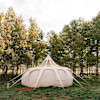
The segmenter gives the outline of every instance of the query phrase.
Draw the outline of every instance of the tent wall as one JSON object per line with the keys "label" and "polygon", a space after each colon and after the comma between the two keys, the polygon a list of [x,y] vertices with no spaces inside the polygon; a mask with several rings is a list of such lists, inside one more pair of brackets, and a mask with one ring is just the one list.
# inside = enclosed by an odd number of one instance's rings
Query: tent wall
{"label": "tent wall", "polygon": [[[44,68],[42,72],[39,71],[42,69],[38,69],[31,71],[30,72],[28,75],[21,80],[22,85],[24,85],[30,87],[41,87],[56,86],[54,87],[58,86],[56,87],[62,87],[71,86],[73,82],[73,78],[69,76],[71,75],[72,77],[72,75],[69,71],[65,71],[65,68],[64,70],[60,69],[56,69],[56,71],[51,67],[47,68],[46,69]],[[26,73],[24,75],[28,73],[26,71]],[[39,74],[41,73],[41,75]]]}

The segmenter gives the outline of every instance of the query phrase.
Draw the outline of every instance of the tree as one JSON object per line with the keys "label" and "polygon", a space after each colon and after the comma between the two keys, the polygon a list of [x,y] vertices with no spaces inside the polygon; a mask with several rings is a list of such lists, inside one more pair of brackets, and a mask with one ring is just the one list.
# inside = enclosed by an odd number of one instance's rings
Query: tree
{"label": "tree", "polygon": [[[8,70],[7,65],[10,64],[14,66],[12,67],[17,66],[17,74],[18,72],[18,65],[25,63],[26,58],[24,58],[25,52],[25,48],[27,45],[26,38],[27,40],[26,30],[25,25],[23,23],[23,18],[21,16],[17,16],[12,7],[10,7],[6,13],[4,18],[3,25],[3,33],[2,35],[5,42],[5,49],[3,55],[4,59],[4,63],[6,67],[6,70],[7,68]],[[6,72],[7,74],[7,69]]]}
{"label": "tree", "polygon": [[82,18],[77,19],[79,20],[72,20],[69,25],[65,25],[62,31],[62,34],[65,34],[66,40],[64,41],[68,41],[67,45],[68,44],[69,51],[70,53],[70,57],[72,60],[72,64],[71,65],[73,69],[74,72],[75,70],[75,69],[78,62],[81,68],[81,73],[83,73],[83,69],[84,63],[83,65],[84,60],[84,56],[83,52],[85,48],[84,47],[84,38],[83,33],[84,35],[83,31],[83,27],[84,21]]}
{"label": "tree", "polygon": [[2,55],[4,51],[5,47],[5,45],[4,40],[2,36],[3,28],[3,22],[4,14],[2,13],[0,13],[0,66],[2,66],[3,62],[3,56]]}
{"label": "tree", "polygon": [[30,19],[29,22],[30,20],[30,25],[28,29],[28,40],[29,50],[32,54],[34,58],[35,57],[34,61],[33,59],[35,65],[36,65],[40,62],[41,62],[42,59],[39,59],[46,55],[44,54],[45,50],[44,50],[46,45],[43,40],[43,32],[42,31],[38,26],[35,20],[31,18]]}
{"label": "tree", "polygon": [[96,75],[97,77],[99,73],[98,70],[100,59],[99,61],[100,55],[99,51],[100,53],[100,12],[99,12],[96,17],[93,18],[91,22],[93,27],[92,28],[91,33],[88,35],[92,38],[90,39],[93,39],[95,45],[94,45],[96,56]]}

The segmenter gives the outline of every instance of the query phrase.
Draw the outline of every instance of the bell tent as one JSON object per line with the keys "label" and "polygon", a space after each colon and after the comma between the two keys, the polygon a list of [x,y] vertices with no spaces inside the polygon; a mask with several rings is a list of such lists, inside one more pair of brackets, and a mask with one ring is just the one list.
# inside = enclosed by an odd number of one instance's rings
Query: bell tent
{"label": "bell tent", "polygon": [[[51,86],[58,87],[64,87],[62,88],[70,86],[73,84],[73,80],[74,80],[80,85],[81,85],[73,76],[72,74],[74,73],[75,74],[72,70],[67,67],[64,67],[60,66],[54,62],[50,56],[48,55],[40,65],[36,66],[37,67],[30,68],[24,72],[20,75],[19,75],[8,82],[12,81],[22,75],[22,77],[15,82],[15,83],[10,86],[11,87],[17,83],[21,80],[21,84],[28,87],[38,88],[39,87],[47,87]],[[86,82],[85,80],[80,77],[80,78]]]}
{"label": "bell tent", "polygon": [[73,82],[73,78],[72,73],[71,73],[69,68],[65,67],[62,67],[58,65],[54,62],[50,56],[47,56],[43,62],[38,66],[37,67],[31,68],[24,73],[22,77],[23,77],[21,81],[21,84],[29,87],[37,87],[35,88],[40,87],[46,87],[51,86],[60,87],[64,87],[71,86]]}

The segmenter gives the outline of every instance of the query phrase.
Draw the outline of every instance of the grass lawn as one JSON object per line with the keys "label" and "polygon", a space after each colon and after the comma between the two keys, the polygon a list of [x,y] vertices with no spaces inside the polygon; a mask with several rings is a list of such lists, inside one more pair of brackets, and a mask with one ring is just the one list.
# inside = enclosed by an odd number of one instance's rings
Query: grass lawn
{"label": "grass lawn", "polygon": [[14,87],[7,90],[5,85],[4,87],[3,84],[7,81],[1,81],[0,79],[0,100],[100,100],[100,79],[95,79],[97,80],[91,79],[86,80],[92,85],[89,86],[83,85],[83,88],[76,85],[75,81],[73,85],[74,86],[68,87],[67,88],[66,86],[65,91],[61,88],[55,87],[47,87],[43,88],[45,87],[38,88],[35,90],[27,91],[29,90],[18,90],[14,88],[17,87],[22,87],[21,85],[17,85]]}

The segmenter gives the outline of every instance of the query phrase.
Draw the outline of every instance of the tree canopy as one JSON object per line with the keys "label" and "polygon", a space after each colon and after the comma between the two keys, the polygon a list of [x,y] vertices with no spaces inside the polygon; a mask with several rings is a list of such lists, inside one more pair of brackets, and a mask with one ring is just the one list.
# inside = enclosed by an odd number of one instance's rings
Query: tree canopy
{"label": "tree canopy", "polygon": [[28,28],[27,29],[25,23],[24,25],[24,20],[22,16],[18,16],[14,11],[12,7],[9,7],[6,13],[0,13],[0,67],[7,75],[7,70],[9,69],[8,65],[12,65],[14,69],[15,68],[17,67],[17,73],[19,69],[18,65],[24,64],[28,66],[31,65],[37,66],[44,58],[48,53],[51,56],[55,62],[62,66],[69,67],[73,69],[74,72],[77,69],[75,68],[80,68],[81,70],[80,74],[82,74],[84,68],[88,68],[87,69],[93,66],[97,67],[96,68],[96,75],[100,74],[99,73],[98,69],[100,66],[100,12],[90,21],[86,21],[82,18],[72,20],[69,24],[65,25],[60,33],[56,33],[53,31],[48,32],[46,38],[47,36],[47,41],[44,40],[44,34],[43,32],[38,25],[36,21],[36,20],[31,17],[30,16],[29,22],[30,24]]}

